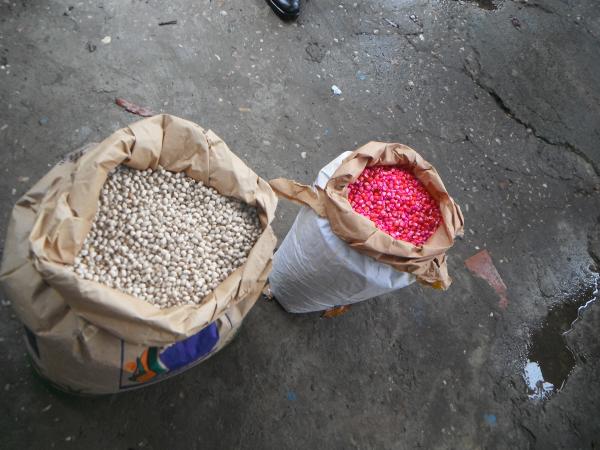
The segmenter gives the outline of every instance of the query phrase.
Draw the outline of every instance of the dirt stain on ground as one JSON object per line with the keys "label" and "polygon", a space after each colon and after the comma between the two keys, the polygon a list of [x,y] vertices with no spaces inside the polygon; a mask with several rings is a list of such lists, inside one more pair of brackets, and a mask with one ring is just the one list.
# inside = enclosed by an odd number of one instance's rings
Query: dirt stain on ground
{"label": "dirt stain on ground", "polygon": [[470,0],[471,2],[476,4],[481,8],[487,10],[496,10],[498,6],[497,5],[494,1],[490,0]]}

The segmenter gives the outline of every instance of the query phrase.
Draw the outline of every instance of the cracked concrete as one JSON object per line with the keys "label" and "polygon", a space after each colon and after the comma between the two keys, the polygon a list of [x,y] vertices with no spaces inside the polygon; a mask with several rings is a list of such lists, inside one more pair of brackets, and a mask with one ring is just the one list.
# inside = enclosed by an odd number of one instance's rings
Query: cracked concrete
{"label": "cracked concrete", "polygon": [[[600,348],[596,330],[600,325],[600,304],[587,309],[567,339],[579,361],[561,392],[542,403],[528,400],[522,374],[531,334],[550,310],[587,282],[600,265],[600,127],[600,9],[594,0],[486,1],[477,2],[397,0],[350,2],[307,0],[298,23],[282,25],[262,0],[138,1],[47,2],[0,3],[0,157],[0,250],[12,204],[68,151],[101,139],[138,118],[113,105],[117,96],[151,108],[185,117],[215,131],[264,178],[282,176],[310,183],[320,167],[340,153],[373,139],[409,144],[434,164],[466,215],[465,237],[457,242],[448,259],[454,283],[446,293],[415,286],[356,306],[336,320],[286,315],[274,302],[259,301],[236,340],[218,356],[176,378],[137,392],[91,399],[66,396],[49,388],[32,373],[22,343],[22,329],[5,296],[0,307],[0,344],[3,448],[331,448],[390,449],[441,448],[590,449],[599,447]],[[488,250],[508,288],[509,307],[502,310],[492,289],[465,269],[463,261],[482,249]],[[293,221],[298,207],[282,201],[277,212],[276,233],[282,239]],[[333,83],[343,91],[341,97],[330,95]],[[176,19],[177,25],[159,27],[157,23]]]}
{"label": "cracked concrete", "polygon": [[579,157],[589,165],[596,175],[600,177],[600,169],[594,160],[581,150],[569,142],[565,141],[555,141],[545,136],[540,135],[533,124],[525,122],[524,120],[516,116],[515,112],[510,108],[493,88],[483,84],[478,76],[478,72],[482,69],[478,66],[476,70],[471,67],[471,61],[468,57],[465,62],[465,71],[476,85],[489,94],[499,107],[503,111],[511,118],[524,127],[538,139],[549,145],[558,146],[570,151]]}

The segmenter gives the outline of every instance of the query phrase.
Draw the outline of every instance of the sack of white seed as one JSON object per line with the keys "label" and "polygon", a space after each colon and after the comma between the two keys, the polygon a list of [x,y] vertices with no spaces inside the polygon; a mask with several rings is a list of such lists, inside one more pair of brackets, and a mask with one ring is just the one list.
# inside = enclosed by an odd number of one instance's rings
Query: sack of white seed
{"label": "sack of white seed", "polygon": [[66,391],[88,394],[114,393],[147,385],[184,371],[221,350],[233,337],[266,285],[276,241],[271,225],[278,200],[269,185],[235,156],[218,136],[193,123],[168,115],[160,115],[134,123],[72,158],[59,163],[18,201],[11,216],[0,274],[0,282],[25,328],[26,344],[37,371]]}

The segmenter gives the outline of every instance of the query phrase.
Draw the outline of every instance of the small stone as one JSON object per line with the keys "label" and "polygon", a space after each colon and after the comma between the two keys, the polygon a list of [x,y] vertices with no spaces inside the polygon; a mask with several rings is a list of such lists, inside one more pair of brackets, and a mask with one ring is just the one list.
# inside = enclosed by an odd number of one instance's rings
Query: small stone
{"label": "small stone", "polygon": [[104,44],[110,44],[112,40],[111,36],[106,36],[100,41]]}
{"label": "small stone", "polygon": [[301,156],[302,159],[306,159],[307,155],[307,153],[305,152],[301,152],[300,156]]}
{"label": "small stone", "polygon": [[43,126],[44,125],[46,125],[49,121],[48,117],[44,116],[40,118],[38,122],[39,122],[39,124]]}
{"label": "small stone", "polygon": [[342,94],[342,93],[341,89],[337,86],[336,85],[332,85],[331,89],[333,94],[334,95],[338,96]]}

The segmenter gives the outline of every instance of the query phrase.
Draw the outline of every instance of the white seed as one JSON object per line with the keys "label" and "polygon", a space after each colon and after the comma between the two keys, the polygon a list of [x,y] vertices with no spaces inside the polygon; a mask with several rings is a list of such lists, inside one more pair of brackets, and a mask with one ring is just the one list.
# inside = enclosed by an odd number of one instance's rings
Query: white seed
{"label": "white seed", "polygon": [[160,167],[156,170],[138,171],[120,166],[110,174],[101,192],[99,207],[90,231],[72,268],[82,278],[96,281],[130,294],[161,308],[187,304],[198,304],[229,275],[246,261],[249,252],[263,230],[255,208],[235,199],[223,196],[215,190],[180,173],[174,174]]}

